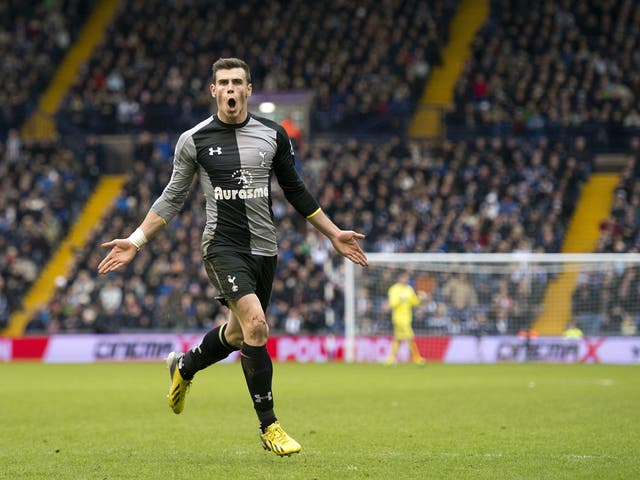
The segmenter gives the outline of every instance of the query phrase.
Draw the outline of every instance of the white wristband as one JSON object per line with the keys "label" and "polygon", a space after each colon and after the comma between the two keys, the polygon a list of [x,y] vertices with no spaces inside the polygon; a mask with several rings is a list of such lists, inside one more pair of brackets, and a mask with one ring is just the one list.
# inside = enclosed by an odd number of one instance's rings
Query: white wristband
{"label": "white wristband", "polygon": [[148,240],[143,231],[139,228],[137,228],[128,238],[129,241],[139,250],[142,246],[148,242]]}

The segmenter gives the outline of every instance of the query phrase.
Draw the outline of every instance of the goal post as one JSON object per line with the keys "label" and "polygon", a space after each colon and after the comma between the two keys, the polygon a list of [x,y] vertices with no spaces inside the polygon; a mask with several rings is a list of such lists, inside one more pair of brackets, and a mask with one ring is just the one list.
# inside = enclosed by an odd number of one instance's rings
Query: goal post
{"label": "goal post", "polygon": [[413,310],[413,327],[417,335],[514,335],[525,332],[541,335],[562,335],[569,326],[576,325],[587,335],[633,335],[640,322],[640,254],[606,254],[576,253],[566,254],[520,253],[477,254],[471,253],[368,253],[369,267],[359,267],[345,260],[344,272],[345,276],[345,361],[354,361],[356,336],[389,335],[393,332],[387,292],[403,271],[409,274],[409,282],[422,298],[422,302]]}

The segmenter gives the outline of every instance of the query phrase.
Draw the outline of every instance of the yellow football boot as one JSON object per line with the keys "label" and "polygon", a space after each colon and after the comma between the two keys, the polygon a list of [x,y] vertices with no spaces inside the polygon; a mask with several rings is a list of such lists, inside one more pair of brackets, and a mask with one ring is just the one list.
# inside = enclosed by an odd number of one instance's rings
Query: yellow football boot
{"label": "yellow football boot", "polygon": [[264,450],[269,450],[280,456],[289,456],[294,453],[298,453],[301,449],[301,445],[284,431],[277,421],[267,427],[265,431],[260,436]]}
{"label": "yellow football boot", "polygon": [[183,353],[171,352],[166,358],[165,362],[170,374],[171,383],[167,397],[169,400],[169,405],[175,414],[179,414],[183,411],[185,402],[186,395],[190,388],[191,380],[187,380],[183,379],[178,367],[184,355]]}

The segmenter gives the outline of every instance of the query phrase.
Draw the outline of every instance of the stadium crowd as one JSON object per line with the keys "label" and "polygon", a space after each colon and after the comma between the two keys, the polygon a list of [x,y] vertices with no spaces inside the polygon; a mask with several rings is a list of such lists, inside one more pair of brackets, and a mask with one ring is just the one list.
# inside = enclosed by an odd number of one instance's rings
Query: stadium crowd
{"label": "stadium crowd", "polygon": [[[640,268],[635,267],[619,268],[607,268],[583,272],[579,276],[576,289],[573,294],[573,312],[575,323],[584,331],[592,335],[600,333],[622,333],[628,335],[636,334],[640,325],[640,304],[637,300],[640,295]],[[626,155],[626,162],[621,172],[615,192],[610,216],[600,222],[600,235],[595,251],[599,253],[640,253],[640,137],[632,137]]]}
{"label": "stadium crowd", "polygon": [[472,57],[466,64],[455,88],[455,107],[448,117],[448,130],[451,135],[509,135],[513,134],[544,135],[552,139],[579,134],[592,139],[591,148],[607,151],[626,145],[630,137],[640,133],[640,58],[637,54],[640,43],[640,4],[632,0],[608,0],[593,2],[581,0],[528,2],[507,0],[492,0],[490,18],[474,41]]}
{"label": "stadium crowd", "polygon": [[76,39],[80,28],[90,9],[91,2],[87,0],[63,0],[55,2],[45,2],[37,0],[4,0],[0,5],[0,78],[0,138],[5,138],[10,129],[20,127],[35,109],[40,95],[51,79],[63,56]]}
{"label": "stadium crowd", "polygon": [[[317,136],[304,141],[296,152],[306,181],[330,216],[339,224],[368,234],[363,248],[371,252],[559,252],[582,185],[591,175],[595,150],[617,146],[640,128],[640,62],[637,54],[640,7],[630,0],[544,2],[491,1],[491,19],[474,40],[473,55],[456,85],[454,110],[447,117],[450,140],[405,140],[406,120],[413,111],[432,65],[437,65],[458,0],[347,3],[337,0],[311,5],[301,0],[274,2],[249,1],[232,10],[229,2],[173,2],[136,0],[124,3],[109,33],[67,95],[57,119],[60,133],[133,133],[138,135],[130,176],[108,219],[99,222],[70,272],[59,280],[54,298],[29,323],[29,331],[66,332],[111,332],[149,328],[200,331],[225,316],[224,309],[210,300],[214,296],[199,259],[202,195],[197,187],[180,216],[120,275],[96,277],[95,268],[103,254],[100,242],[125,235],[141,218],[169,179],[174,135],[210,114],[211,100],[206,87],[212,52],[245,58],[252,67],[253,81],[263,91],[311,89],[316,92],[312,113],[313,132],[384,133],[373,140],[357,135],[341,142]],[[94,139],[69,150],[61,144],[30,144],[15,129],[33,109],[34,101],[75,36],[91,2],[69,0],[53,4],[32,1],[3,3],[0,37],[5,75],[0,86],[0,132],[6,140],[0,145],[2,194],[0,198],[0,324],[8,318],[78,212],[104,166]],[[274,187],[274,213],[280,229],[280,260],[268,317],[272,329],[289,332],[341,332],[343,305],[340,263],[325,240],[311,231]],[[440,333],[512,333],[527,327],[549,279],[537,270],[533,277],[489,278],[449,274],[414,281],[426,283],[430,298],[416,314],[417,327]],[[581,274],[575,294],[574,316],[588,333],[629,331],[640,319],[638,306],[624,300],[640,289],[640,276],[632,270]],[[637,251],[639,245],[640,195],[640,140],[633,138],[610,218],[602,222],[598,252]],[[379,300],[361,306],[370,333],[388,329],[388,314]],[[17,50],[6,39],[19,39]],[[171,17],[171,30],[163,27]]]}
{"label": "stadium crowd", "polygon": [[[303,0],[268,2],[249,0],[239,4],[230,0],[216,1],[170,2],[155,0],[122,1],[119,13],[104,42],[97,50],[67,96],[58,117],[59,128],[64,132],[129,133],[133,131],[176,132],[185,130],[210,112],[211,103],[206,84],[214,51],[221,56],[234,56],[245,59],[251,65],[253,80],[262,92],[311,89],[316,93],[312,124],[315,131],[351,132],[396,131],[403,132],[418,96],[422,93],[430,67],[439,63],[441,46],[446,42],[449,22],[457,6],[457,0],[379,2],[370,0],[352,3],[334,0],[312,4]],[[171,29],[165,28],[166,19],[171,19]]]}
{"label": "stadium crowd", "polygon": [[640,136],[631,139],[625,158],[625,164],[620,174],[619,180],[614,193],[614,199],[610,216],[599,223],[601,234],[595,252],[608,253],[620,253],[634,251],[639,251],[640,245]]}
{"label": "stadium crowd", "polygon": [[[507,252],[515,250],[557,252],[583,181],[590,175],[590,157],[575,154],[582,146],[550,145],[542,141],[535,144],[479,139],[469,143],[405,141],[397,137],[382,143],[354,139],[341,143],[318,139],[305,143],[297,153],[305,180],[329,214],[339,223],[367,233],[364,249],[381,252]],[[60,286],[54,300],[39,312],[29,328],[53,331],[116,331],[149,327],[195,331],[207,327],[223,310],[210,301],[213,294],[199,259],[199,246],[203,219],[197,207],[203,200],[200,192],[191,197],[180,218],[170,224],[160,240],[149,244],[123,276],[97,278],[94,270],[103,252],[97,247],[102,241],[120,236],[146,212],[167,181],[171,170],[171,149],[166,135],[140,134],[130,178],[107,221],[98,226],[74,269]],[[290,333],[332,331],[342,328],[343,301],[339,273],[341,263],[332,254],[326,241],[304,228],[305,222],[296,215],[276,186],[272,210],[280,228],[280,261],[268,318],[273,328]],[[483,298],[491,298],[506,286],[495,283]],[[467,317],[458,319],[459,331],[472,327]],[[517,327],[518,319],[501,323],[505,332]],[[510,292],[523,292],[517,282],[508,286]]]}
{"label": "stadium crowd", "polygon": [[7,323],[10,313],[21,307],[22,298],[71,226],[88,197],[101,172],[99,150],[96,144],[88,141],[79,154],[55,142],[37,142],[23,141],[17,130],[13,129],[8,132],[7,142],[0,142],[0,243],[0,327]]}

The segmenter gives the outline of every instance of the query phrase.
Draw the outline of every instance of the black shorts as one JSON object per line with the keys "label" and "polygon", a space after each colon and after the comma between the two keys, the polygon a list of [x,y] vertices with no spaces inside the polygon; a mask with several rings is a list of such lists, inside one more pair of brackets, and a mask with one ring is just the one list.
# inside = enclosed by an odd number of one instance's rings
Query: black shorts
{"label": "black shorts", "polygon": [[228,251],[217,253],[204,259],[205,268],[211,283],[220,291],[220,296],[216,297],[223,305],[227,305],[228,300],[235,301],[247,294],[255,293],[259,299],[263,310],[265,313],[270,299],[277,262],[277,256],[261,256]]}

